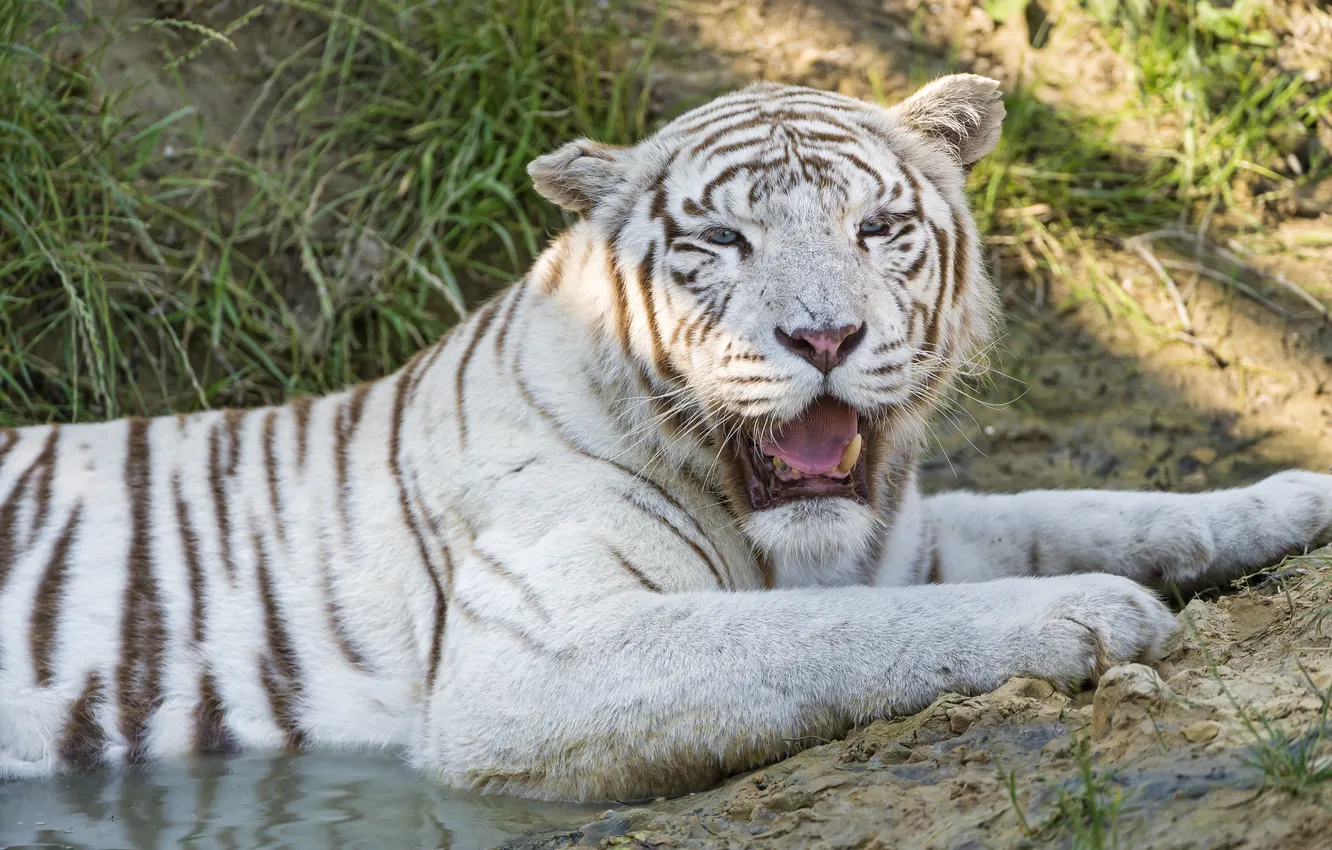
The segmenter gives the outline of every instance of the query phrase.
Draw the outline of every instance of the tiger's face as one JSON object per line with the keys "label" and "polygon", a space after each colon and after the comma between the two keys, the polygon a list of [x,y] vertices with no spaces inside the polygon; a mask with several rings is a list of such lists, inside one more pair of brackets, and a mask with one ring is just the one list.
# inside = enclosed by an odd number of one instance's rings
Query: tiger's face
{"label": "tiger's face", "polygon": [[928,412],[956,370],[988,335],[997,301],[980,262],[979,239],[963,190],[967,168],[995,145],[1003,112],[994,81],[966,75],[941,79],[891,110],[808,88],[758,84],[689,112],[632,149],[577,142],[532,164],[537,189],[564,206],[581,212],[606,245],[602,326],[621,345],[682,432],[707,434],[721,451],[733,502],[754,542],[771,553],[820,554],[831,541],[867,546],[896,473],[891,459],[915,446]]}

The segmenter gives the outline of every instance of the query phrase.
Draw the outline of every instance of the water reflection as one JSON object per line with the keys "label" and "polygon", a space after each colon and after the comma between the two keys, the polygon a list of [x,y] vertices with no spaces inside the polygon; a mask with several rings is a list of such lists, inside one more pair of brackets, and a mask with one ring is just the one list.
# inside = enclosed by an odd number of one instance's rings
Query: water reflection
{"label": "water reflection", "polygon": [[512,837],[587,819],[591,808],[472,794],[438,787],[388,753],[310,753],[293,756],[251,755],[162,764],[129,771],[0,784],[0,848],[75,848],[91,850],[174,848],[254,850],[261,848],[376,848],[447,848],[453,850],[485,848]]}

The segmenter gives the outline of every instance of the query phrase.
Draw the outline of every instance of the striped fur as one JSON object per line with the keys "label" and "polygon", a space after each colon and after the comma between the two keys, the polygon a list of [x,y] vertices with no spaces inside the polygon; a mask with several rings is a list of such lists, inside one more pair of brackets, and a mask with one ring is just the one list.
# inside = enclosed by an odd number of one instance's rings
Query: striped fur
{"label": "striped fur", "polygon": [[[260,410],[0,431],[0,780],[235,748],[399,747],[428,774],[458,786],[551,797],[627,798],[699,788],[727,773],[781,756],[792,739],[834,735],[871,716],[917,709],[942,690],[983,691],[1018,673],[1072,681],[1159,646],[1174,622],[1143,583],[1220,582],[1312,542],[1332,523],[1329,477],[1291,472],[1246,489],[1198,496],[1081,493],[921,497],[913,468],[930,409],[989,334],[997,301],[980,262],[980,240],[962,192],[966,169],[994,145],[1002,112],[993,81],[963,76],[937,81],[894,110],[807,89],[760,84],[689,112],[632,149],[576,142],[532,164],[537,189],[583,217],[549,247],[527,276],[394,375],[331,396]],[[868,500],[819,497],[756,511],[746,493],[736,450],[826,394],[854,406],[867,426]],[[781,347],[774,330],[805,323],[864,326],[864,338],[846,362],[825,374]],[[732,228],[744,238],[721,246],[708,233]],[[875,216],[889,227],[867,236],[858,223]]]}

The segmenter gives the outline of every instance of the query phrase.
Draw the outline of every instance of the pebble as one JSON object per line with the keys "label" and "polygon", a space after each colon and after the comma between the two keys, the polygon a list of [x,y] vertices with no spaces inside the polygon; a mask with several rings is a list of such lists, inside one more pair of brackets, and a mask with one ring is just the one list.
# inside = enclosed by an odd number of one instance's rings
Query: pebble
{"label": "pebble", "polygon": [[1185,726],[1180,730],[1184,737],[1191,743],[1199,743],[1212,740],[1218,736],[1221,726],[1217,721],[1209,720],[1198,720]]}

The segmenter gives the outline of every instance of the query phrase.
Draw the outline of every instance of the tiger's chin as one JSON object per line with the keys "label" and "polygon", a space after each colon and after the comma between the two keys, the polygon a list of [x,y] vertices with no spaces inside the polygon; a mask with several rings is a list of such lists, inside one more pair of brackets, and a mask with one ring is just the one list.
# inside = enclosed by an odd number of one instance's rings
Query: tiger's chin
{"label": "tiger's chin", "polygon": [[849,563],[859,563],[867,553],[876,528],[876,517],[870,499],[868,450],[875,436],[855,408],[827,395],[819,399],[793,419],[762,435],[741,434],[732,439],[731,449],[743,481],[750,508],[745,527],[748,537],[759,548],[801,575],[791,577],[820,581]]}
{"label": "tiger's chin", "polygon": [[819,496],[788,501],[778,506],[753,512],[745,521],[745,533],[752,543],[772,559],[783,585],[830,584],[846,583],[856,575],[870,552],[879,523],[870,506],[854,499],[837,496]]}

